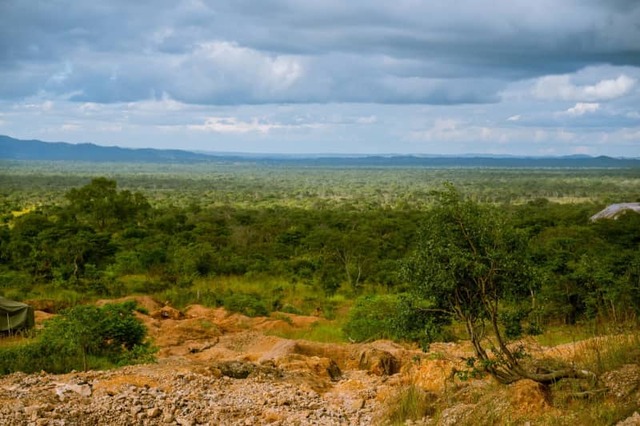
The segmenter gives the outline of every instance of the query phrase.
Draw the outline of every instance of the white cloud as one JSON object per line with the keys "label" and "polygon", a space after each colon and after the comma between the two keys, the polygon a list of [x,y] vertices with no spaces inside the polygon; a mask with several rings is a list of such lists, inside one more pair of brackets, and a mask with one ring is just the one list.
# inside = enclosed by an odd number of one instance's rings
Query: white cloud
{"label": "white cloud", "polygon": [[99,126],[97,130],[103,132],[120,132],[123,130],[123,126],[119,124],[106,124]]}
{"label": "white cloud", "polygon": [[83,113],[88,114],[101,111],[101,105],[97,103],[90,102],[87,102],[82,104],[77,108]]}
{"label": "white cloud", "polygon": [[573,116],[581,116],[588,113],[594,113],[600,109],[600,103],[588,103],[578,102],[575,106],[568,109],[562,114]]}
{"label": "white cloud", "polygon": [[552,100],[595,101],[600,101],[616,99],[629,94],[634,87],[637,81],[626,75],[622,74],[614,79],[604,79],[592,85],[577,85],[572,82],[570,75],[546,76],[537,80],[533,89],[533,94],[536,98]]}
{"label": "white cloud", "polygon": [[61,125],[60,129],[65,132],[74,132],[80,130],[81,130],[81,126],[75,123],[66,123],[62,125]]}
{"label": "white cloud", "polygon": [[295,83],[304,75],[304,68],[300,58],[290,55],[271,55],[230,42],[216,41],[201,44],[186,56],[174,70],[185,78],[174,81],[175,87],[172,91],[174,96],[179,95],[185,99],[199,101],[215,99],[231,102],[243,99],[256,100],[284,97]]}
{"label": "white cloud", "polygon": [[637,128],[633,129],[623,129],[619,132],[618,133],[620,137],[626,140],[628,140],[636,142],[640,139],[640,128]]}
{"label": "white cloud", "polygon": [[185,126],[190,130],[218,133],[239,134],[255,132],[266,134],[273,130],[278,129],[311,128],[320,128],[321,124],[299,124],[293,125],[278,123],[273,123],[253,118],[247,122],[234,117],[208,117],[202,125],[191,125]]}
{"label": "white cloud", "polygon": [[358,117],[355,121],[355,123],[360,124],[373,124],[377,122],[378,120],[376,116],[374,115],[369,115],[371,116]]}
{"label": "white cloud", "polygon": [[256,119],[249,121],[242,121],[232,117],[210,117],[205,120],[204,124],[198,125],[191,125],[187,126],[188,129],[193,130],[218,133],[244,133],[253,132],[268,133],[271,129],[279,127],[277,125],[261,123]]}
{"label": "white cloud", "polygon": [[69,62],[65,62],[62,70],[55,73],[48,79],[47,84],[63,84],[73,73],[73,64]]}
{"label": "white cloud", "polygon": [[606,100],[609,99],[614,99],[625,95],[629,93],[636,83],[637,81],[625,75],[620,75],[616,80],[603,80],[592,86],[584,86],[583,89],[585,95],[589,98]]}
{"label": "white cloud", "polygon": [[521,115],[517,114],[519,115],[514,115],[509,117],[508,119],[507,117],[507,121],[519,121],[521,119]]}
{"label": "white cloud", "polygon": [[126,103],[128,110],[137,110],[143,112],[176,112],[184,110],[186,106],[185,104],[174,100],[164,92],[161,99],[153,99],[135,102]]}
{"label": "white cloud", "polygon": [[555,139],[560,141],[569,142],[574,140],[578,137],[577,136],[574,132],[564,129],[557,129],[555,135]]}

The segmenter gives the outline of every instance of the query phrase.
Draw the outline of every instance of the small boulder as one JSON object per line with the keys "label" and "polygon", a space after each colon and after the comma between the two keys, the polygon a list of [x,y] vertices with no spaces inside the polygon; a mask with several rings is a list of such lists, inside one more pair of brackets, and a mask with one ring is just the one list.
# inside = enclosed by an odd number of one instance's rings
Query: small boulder
{"label": "small boulder", "polygon": [[228,377],[238,379],[245,379],[255,371],[257,367],[255,364],[249,362],[235,361],[220,362],[216,366],[220,371],[222,375]]}
{"label": "small boulder", "polygon": [[155,311],[151,314],[151,318],[163,320],[170,319],[177,320],[184,319],[185,315],[180,311],[176,309],[169,306],[165,306],[160,309]]}
{"label": "small boulder", "polygon": [[373,348],[364,349],[360,354],[358,363],[360,369],[369,371],[374,374],[381,376],[386,375],[392,375],[398,373],[400,370],[400,362],[389,352]]}

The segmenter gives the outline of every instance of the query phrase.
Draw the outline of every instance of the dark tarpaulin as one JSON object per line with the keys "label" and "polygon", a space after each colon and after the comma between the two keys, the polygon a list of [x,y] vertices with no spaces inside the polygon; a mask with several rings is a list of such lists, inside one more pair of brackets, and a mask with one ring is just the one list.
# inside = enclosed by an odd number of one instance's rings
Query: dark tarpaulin
{"label": "dark tarpaulin", "polygon": [[0,332],[12,332],[24,329],[32,328],[35,324],[34,311],[32,307],[26,304],[19,302],[10,300],[0,296]]}

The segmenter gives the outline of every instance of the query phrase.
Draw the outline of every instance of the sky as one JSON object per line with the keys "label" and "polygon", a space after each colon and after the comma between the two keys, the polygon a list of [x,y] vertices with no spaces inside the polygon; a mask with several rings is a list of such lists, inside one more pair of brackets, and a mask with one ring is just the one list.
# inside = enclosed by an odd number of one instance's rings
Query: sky
{"label": "sky", "polygon": [[26,139],[134,147],[172,148],[219,152],[283,153],[572,155],[578,154],[640,157],[640,0],[252,0],[0,0],[0,134]]}

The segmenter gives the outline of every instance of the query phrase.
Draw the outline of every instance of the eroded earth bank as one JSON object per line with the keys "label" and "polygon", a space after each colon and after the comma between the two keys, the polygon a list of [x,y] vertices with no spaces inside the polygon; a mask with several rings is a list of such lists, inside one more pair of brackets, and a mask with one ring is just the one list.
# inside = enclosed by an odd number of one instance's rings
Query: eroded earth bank
{"label": "eroded earth bank", "polygon": [[[150,298],[138,297],[137,301],[149,314],[137,314],[146,325],[159,350],[157,364],[130,366],[108,371],[74,372],[62,375],[18,373],[0,377],[0,425],[11,425],[367,425],[388,423],[392,412],[412,399],[398,397],[411,388],[426,409],[422,418],[408,423],[449,425],[466,424],[534,424],[556,418],[560,424],[573,424],[577,421],[555,407],[547,390],[534,382],[523,380],[509,386],[498,385],[488,378],[461,380],[453,373],[464,366],[464,358],[471,355],[469,347],[463,343],[433,344],[428,353],[386,341],[363,344],[326,344],[275,337],[289,331],[311,327],[322,318],[281,314],[266,318],[251,318],[197,305],[190,306],[182,312],[159,304]],[[639,397],[640,367],[629,365],[602,378],[609,390],[609,398],[615,403]],[[531,346],[531,350],[543,357],[549,349]],[[562,356],[563,348],[553,348],[554,354]],[[625,424],[632,424],[640,415],[627,419]],[[46,316],[38,313],[39,322]]]}

